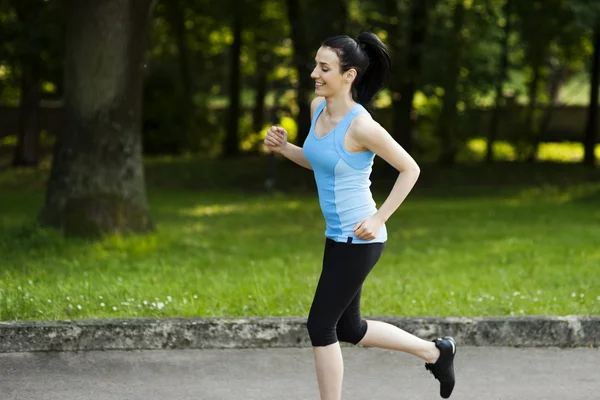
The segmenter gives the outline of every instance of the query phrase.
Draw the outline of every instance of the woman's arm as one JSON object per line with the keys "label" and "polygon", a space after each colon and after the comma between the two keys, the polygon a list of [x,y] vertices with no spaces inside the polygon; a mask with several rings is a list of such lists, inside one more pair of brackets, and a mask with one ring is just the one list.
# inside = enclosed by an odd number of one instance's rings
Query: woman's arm
{"label": "woman's arm", "polygon": [[375,218],[380,219],[383,223],[389,219],[406,198],[416,182],[420,173],[420,169],[415,161],[391,136],[381,125],[369,117],[357,117],[352,125],[352,138],[356,143],[373,152],[390,164],[400,172],[399,176],[386,200],[375,214]]}
{"label": "woman's arm", "polygon": [[[302,147],[297,146],[288,142],[287,139],[287,131],[281,127],[272,126],[267,132],[264,143],[273,151],[281,154],[290,160],[301,166],[312,170],[312,166],[306,158],[303,151]],[[325,99],[322,97],[316,97],[311,103],[311,121],[317,106]]]}
{"label": "woman's arm", "polygon": [[281,154],[290,160],[301,166],[313,170],[311,165],[306,158],[303,152],[303,148],[290,143],[286,141],[280,153]]}

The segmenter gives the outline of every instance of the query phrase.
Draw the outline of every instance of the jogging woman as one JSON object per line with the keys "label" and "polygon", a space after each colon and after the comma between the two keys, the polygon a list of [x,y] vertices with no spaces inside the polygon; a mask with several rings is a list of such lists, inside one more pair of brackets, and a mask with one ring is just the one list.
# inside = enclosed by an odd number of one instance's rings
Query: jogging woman
{"label": "jogging woman", "polygon": [[[342,391],[343,361],[339,341],[406,352],[425,360],[425,366],[440,382],[440,396],[449,398],[455,384],[453,363],[457,345],[451,337],[438,338],[431,342],[419,338],[387,323],[362,319],[360,312],[360,297],[363,283],[383,252],[387,239],[386,222],[401,204],[412,189],[420,173],[419,167],[413,159],[366,110],[374,95],[384,87],[390,72],[391,62],[388,49],[374,33],[363,32],[355,39],[343,34],[326,39],[316,53],[315,67],[311,75],[315,82],[315,98],[311,104],[311,128],[302,148],[287,142],[287,133],[283,128],[274,126],[268,130],[264,143],[271,150],[314,172],[321,209],[326,223],[323,267],[308,317],[307,326],[313,350],[317,379],[321,400],[340,400]],[[399,176],[385,202],[377,209],[370,190],[370,176],[375,155],[379,156],[399,171]]]}

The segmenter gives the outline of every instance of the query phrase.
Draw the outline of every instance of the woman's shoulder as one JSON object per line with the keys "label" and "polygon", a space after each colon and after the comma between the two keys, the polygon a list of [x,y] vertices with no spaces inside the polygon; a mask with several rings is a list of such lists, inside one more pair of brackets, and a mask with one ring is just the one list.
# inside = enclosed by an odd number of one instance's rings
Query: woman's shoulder
{"label": "woman's shoulder", "polygon": [[356,115],[353,119],[349,128],[353,134],[361,135],[369,132],[374,129],[378,129],[382,126],[375,120],[372,117],[368,112],[363,112]]}
{"label": "woman's shoulder", "polygon": [[321,103],[325,101],[325,98],[320,96],[318,96],[313,99],[311,103],[311,118],[312,118],[316,110]]}
{"label": "woman's shoulder", "polygon": [[348,129],[348,134],[360,144],[365,145],[373,141],[374,138],[385,136],[389,135],[385,129],[368,113],[361,113],[355,116]]}

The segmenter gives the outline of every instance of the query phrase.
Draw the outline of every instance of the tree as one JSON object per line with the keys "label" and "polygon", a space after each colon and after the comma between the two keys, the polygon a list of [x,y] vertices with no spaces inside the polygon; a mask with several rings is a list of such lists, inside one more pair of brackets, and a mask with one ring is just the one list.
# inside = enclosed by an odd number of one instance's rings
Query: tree
{"label": "tree", "polygon": [[585,36],[591,36],[593,49],[592,58],[590,66],[590,79],[591,83],[588,113],[583,142],[584,148],[584,154],[583,165],[590,167],[595,167],[596,163],[595,148],[598,141],[597,135],[598,129],[598,109],[600,77],[600,5],[597,1],[589,0],[572,0],[569,4],[574,12],[575,20]]}
{"label": "tree", "polygon": [[509,38],[512,27],[511,24],[511,4],[512,0],[505,0],[502,11],[502,16],[504,20],[503,34],[501,40],[501,47],[499,67],[496,80],[495,97],[495,105],[492,114],[489,130],[485,158],[485,162],[490,163],[494,161],[493,150],[496,139],[498,135],[498,127],[500,119],[500,113],[501,109],[504,105],[503,85],[506,81],[509,67]]}
{"label": "tree", "polygon": [[142,75],[146,33],[149,16],[153,4],[152,0],[108,0],[101,2],[82,2],[78,0],[67,0],[65,64],[65,126],[55,143],[52,166],[44,205],[39,217],[42,225],[62,229],[67,236],[98,237],[106,234],[148,231],[152,229],[145,189],[140,126],[141,118]]}
{"label": "tree", "polygon": [[459,90],[458,86],[460,69],[462,64],[464,40],[465,10],[464,0],[457,0],[454,6],[452,16],[452,27],[448,49],[447,71],[443,80],[443,88],[444,92],[442,108],[437,129],[441,141],[442,147],[438,162],[444,165],[449,165],[454,164],[459,148],[459,144],[457,139],[458,123],[458,114],[457,107],[459,99]]}
{"label": "tree", "polygon": [[13,166],[35,166],[39,163],[40,151],[40,128],[39,124],[40,112],[40,101],[43,95],[42,88],[42,81],[48,81],[57,66],[61,49],[57,44],[61,24],[58,16],[61,8],[60,2],[48,2],[41,0],[5,0],[0,3],[0,11],[4,14],[0,34],[3,38],[2,49],[0,57],[11,66],[19,87],[19,108],[17,140],[12,162]]}
{"label": "tree", "polygon": [[516,15],[516,25],[524,50],[524,67],[529,70],[528,89],[528,104],[525,113],[525,130],[516,141],[518,153],[526,160],[530,162],[536,161],[539,145],[543,139],[544,117],[540,118],[539,107],[545,102],[548,106],[552,96],[545,92],[543,84],[547,83],[551,72],[552,60],[564,61],[560,59],[558,53],[561,47],[558,43],[562,36],[571,36],[569,30],[573,23],[573,19],[567,4],[564,0],[534,0],[527,2],[514,2],[512,6]]}
{"label": "tree", "polygon": [[194,122],[195,107],[194,102],[194,94],[196,87],[196,81],[192,61],[193,55],[190,49],[188,37],[185,25],[185,7],[181,0],[171,0],[165,2],[166,13],[168,17],[174,36],[177,49],[179,65],[179,74],[183,95],[182,103],[183,107],[183,119],[182,124],[185,130],[185,146],[189,147],[192,142],[191,137],[195,127]]}
{"label": "tree", "polygon": [[310,127],[310,107],[308,93],[312,86],[310,75],[309,48],[305,26],[303,10],[300,0],[287,0],[287,8],[288,18],[291,29],[291,35],[294,51],[294,63],[298,76],[297,96],[296,97],[299,111],[297,117],[298,131],[297,142],[301,145],[308,134]]}
{"label": "tree", "polygon": [[596,163],[595,148],[597,142],[598,120],[598,99],[599,95],[598,91],[600,83],[600,17],[598,17],[594,31],[594,45],[593,58],[591,70],[590,102],[588,110],[588,117],[586,125],[584,140],[584,165],[590,167],[594,167]]}
{"label": "tree", "polygon": [[229,97],[229,104],[226,136],[224,146],[224,156],[237,156],[239,153],[239,118],[240,114],[241,78],[240,74],[241,60],[243,17],[242,13],[245,2],[242,0],[242,5],[238,4],[233,5],[232,25],[233,37],[233,42],[231,46],[230,62]]}

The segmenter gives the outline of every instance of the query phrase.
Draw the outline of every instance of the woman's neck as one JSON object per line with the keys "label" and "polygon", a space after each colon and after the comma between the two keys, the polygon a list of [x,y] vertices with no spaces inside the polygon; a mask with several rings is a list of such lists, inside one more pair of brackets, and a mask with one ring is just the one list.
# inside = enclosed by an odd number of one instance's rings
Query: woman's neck
{"label": "woman's neck", "polygon": [[329,118],[335,120],[343,118],[357,103],[347,94],[334,97],[326,98],[326,107],[325,112]]}

